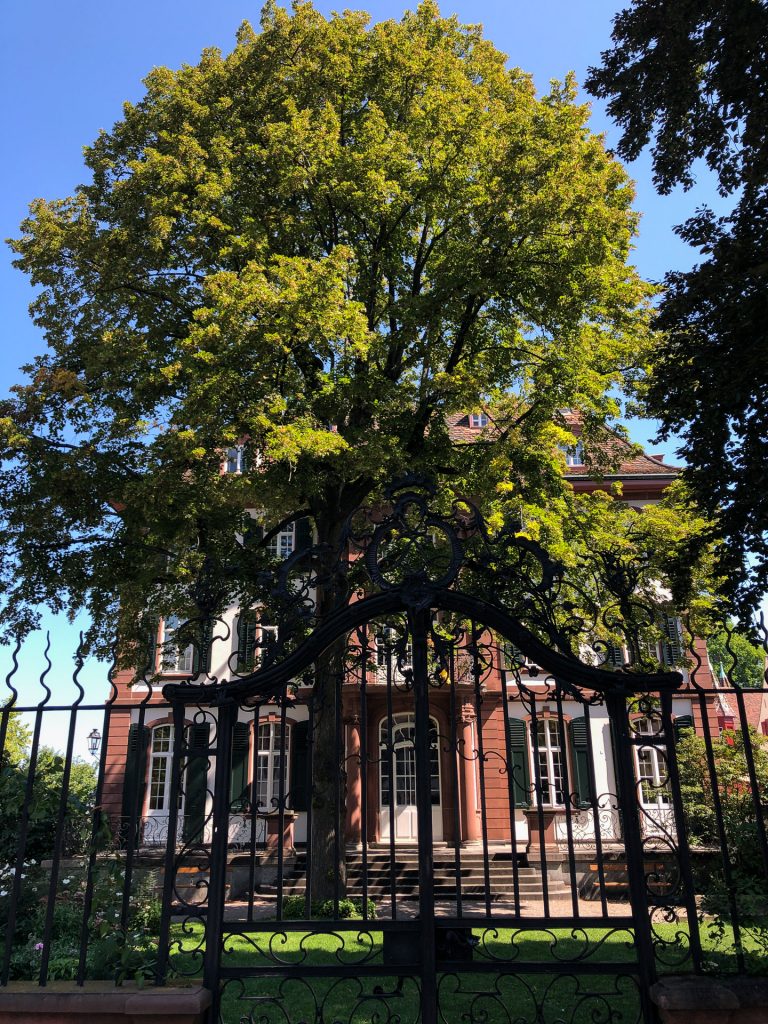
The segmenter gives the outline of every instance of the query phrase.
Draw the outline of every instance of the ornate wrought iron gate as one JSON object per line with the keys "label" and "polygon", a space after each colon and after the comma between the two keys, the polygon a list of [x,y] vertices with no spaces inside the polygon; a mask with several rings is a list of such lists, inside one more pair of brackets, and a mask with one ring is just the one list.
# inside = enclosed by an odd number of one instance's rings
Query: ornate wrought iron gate
{"label": "ornate wrought iron gate", "polygon": [[[590,624],[576,619],[560,569],[539,546],[509,530],[491,538],[476,510],[465,504],[438,516],[424,488],[402,485],[391,492],[386,512],[354,517],[336,559],[317,549],[296,552],[285,566],[270,617],[255,618],[247,658],[240,649],[232,679],[212,684],[166,686],[176,726],[172,790],[183,797],[170,809],[169,835],[176,836],[178,808],[193,777],[207,779],[203,825],[179,847],[167,842],[162,942],[175,960],[199,968],[216,995],[212,1020],[255,1022],[529,1022],[654,1020],[648,993],[659,963],[698,957],[696,916],[675,762],[673,696],[682,676],[605,671],[604,645],[583,646]],[[655,927],[661,919],[688,924],[678,931]]]}

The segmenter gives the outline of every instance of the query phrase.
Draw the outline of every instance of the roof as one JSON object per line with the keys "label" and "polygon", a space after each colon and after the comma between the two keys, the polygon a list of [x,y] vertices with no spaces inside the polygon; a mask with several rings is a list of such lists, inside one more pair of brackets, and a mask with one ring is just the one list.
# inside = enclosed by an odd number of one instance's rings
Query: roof
{"label": "roof", "polygon": [[[632,450],[633,446],[617,434],[607,431],[605,441],[598,446],[604,451],[611,454],[626,452],[626,457],[621,460],[617,469],[600,475],[606,479],[616,479],[624,477],[662,479],[671,481],[679,475],[681,468],[663,462],[663,457],[644,454],[634,454]],[[487,430],[492,437],[492,428],[479,429],[470,425],[470,413],[458,412],[448,416],[447,421],[450,437],[458,442],[475,443]],[[565,473],[566,478],[574,480],[593,480],[597,474],[585,466],[567,466]],[[578,437],[581,432],[581,422],[578,413],[566,411],[562,414],[566,426]]]}

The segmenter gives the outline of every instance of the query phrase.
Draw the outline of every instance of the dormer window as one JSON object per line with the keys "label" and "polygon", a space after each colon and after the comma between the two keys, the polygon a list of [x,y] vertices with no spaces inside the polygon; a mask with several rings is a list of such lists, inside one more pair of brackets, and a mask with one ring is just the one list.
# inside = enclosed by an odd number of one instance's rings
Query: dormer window
{"label": "dormer window", "polygon": [[235,447],[229,448],[227,452],[225,472],[229,474],[235,474],[242,473],[245,469],[244,447],[241,445]]}
{"label": "dormer window", "polygon": [[584,449],[583,445],[580,441],[572,446],[559,445],[559,450],[564,454],[567,467],[584,466]]}
{"label": "dormer window", "polygon": [[470,426],[474,429],[483,429],[489,424],[489,418],[487,414],[482,412],[480,413],[474,413],[470,414]]}

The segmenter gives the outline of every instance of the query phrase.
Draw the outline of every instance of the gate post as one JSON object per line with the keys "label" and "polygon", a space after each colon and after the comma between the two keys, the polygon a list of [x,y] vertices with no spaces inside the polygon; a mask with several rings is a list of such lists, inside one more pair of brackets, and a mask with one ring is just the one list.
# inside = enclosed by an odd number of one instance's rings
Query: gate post
{"label": "gate post", "polygon": [[225,893],[229,823],[229,799],[232,735],[237,708],[237,704],[227,703],[217,707],[214,788],[212,806],[212,824],[210,874],[203,971],[203,985],[212,992],[212,1002],[208,1017],[211,1022],[218,1020],[220,997],[219,967],[221,955]]}
{"label": "gate post", "polygon": [[430,738],[427,638],[430,616],[428,609],[414,612],[409,610],[408,621],[412,639],[415,707],[415,727],[416,747],[415,752],[419,864],[419,913],[421,928],[421,1024],[437,1024],[436,944],[435,939],[433,839],[430,774]]}
{"label": "gate post", "polygon": [[638,976],[642,1018],[649,1023],[657,1020],[657,1013],[650,997],[650,990],[657,978],[651,922],[648,907],[641,826],[637,800],[637,785],[628,722],[627,697],[631,695],[628,691],[615,690],[606,694],[606,703],[616,743],[615,762],[618,775],[618,790],[620,795],[617,799],[623,822],[631,909],[634,927],[635,942],[638,952]]}

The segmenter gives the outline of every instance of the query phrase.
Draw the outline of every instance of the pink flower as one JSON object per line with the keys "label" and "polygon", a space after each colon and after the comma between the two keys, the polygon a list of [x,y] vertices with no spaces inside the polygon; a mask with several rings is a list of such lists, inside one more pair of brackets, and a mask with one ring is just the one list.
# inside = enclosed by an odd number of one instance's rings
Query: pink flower
{"label": "pink flower", "polygon": [[37,951],[42,951],[45,945],[41,942],[37,942],[39,943],[35,944],[34,949]]}

